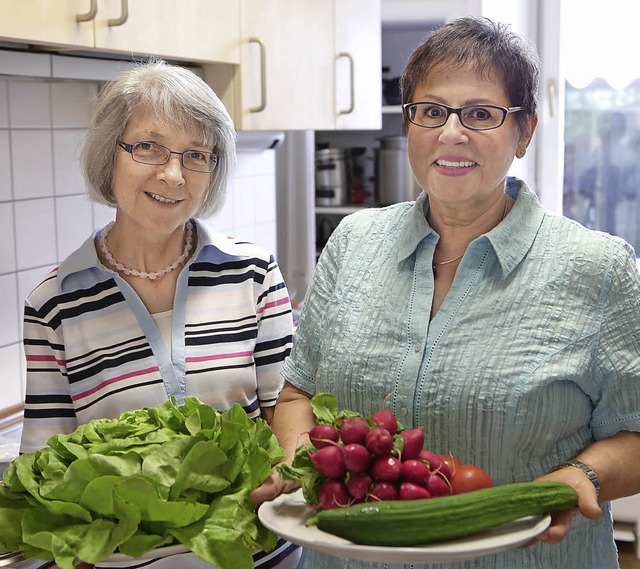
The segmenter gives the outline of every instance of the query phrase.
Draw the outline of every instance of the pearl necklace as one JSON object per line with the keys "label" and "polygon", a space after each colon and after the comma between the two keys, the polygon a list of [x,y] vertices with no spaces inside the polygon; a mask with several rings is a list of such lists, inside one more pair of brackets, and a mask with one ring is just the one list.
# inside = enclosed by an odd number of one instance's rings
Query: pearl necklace
{"label": "pearl necklace", "polygon": [[[432,262],[432,267],[435,271],[436,266],[446,265],[454,262],[460,259],[464,256],[464,251],[463,253],[451,259],[445,261],[439,262]],[[507,194],[503,194],[505,195],[505,204],[502,216],[500,222],[505,218],[507,213],[509,200],[508,199]]]}
{"label": "pearl necklace", "polygon": [[128,276],[132,276],[154,280],[161,277],[177,268],[185,262],[193,246],[193,224],[189,220],[186,225],[186,234],[185,245],[182,254],[174,262],[164,269],[157,272],[149,272],[132,269],[126,267],[115,259],[109,250],[107,244],[107,237],[115,222],[111,221],[103,230],[98,240],[98,243],[108,263],[118,271]]}

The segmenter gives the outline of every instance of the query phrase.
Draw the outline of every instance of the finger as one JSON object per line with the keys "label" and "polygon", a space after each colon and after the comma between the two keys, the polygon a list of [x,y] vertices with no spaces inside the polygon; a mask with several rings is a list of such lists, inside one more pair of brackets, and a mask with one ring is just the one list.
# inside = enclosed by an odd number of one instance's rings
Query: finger
{"label": "finger", "polygon": [[577,512],[576,508],[568,511],[557,513],[553,515],[551,525],[543,532],[537,536],[537,541],[555,544],[560,543],[566,536],[568,532],[570,523]]}
{"label": "finger", "polygon": [[266,501],[274,499],[281,491],[278,483],[272,476],[250,494],[250,496],[256,505],[259,505]]}

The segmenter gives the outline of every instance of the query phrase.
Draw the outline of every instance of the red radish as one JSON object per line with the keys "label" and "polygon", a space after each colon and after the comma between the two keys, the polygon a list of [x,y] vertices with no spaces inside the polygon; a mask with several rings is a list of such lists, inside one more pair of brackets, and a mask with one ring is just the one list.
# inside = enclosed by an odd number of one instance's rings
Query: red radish
{"label": "red radish", "polygon": [[333,509],[339,507],[348,506],[352,500],[346,486],[342,480],[330,479],[321,484],[318,494],[319,500],[316,506],[325,509]]}
{"label": "red radish", "polygon": [[404,440],[404,446],[402,452],[402,459],[404,460],[417,458],[424,445],[424,427],[418,427],[418,428],[402,431],[400,434]]}
{"label": "red radish", "polygon": [[310,441],[316,448],[320,449],[330,445],[339,440],[339,432],[333,425],[327,424],[318,424],[312,428],[309,432]]}
{"label": "red radish", "polygon": [[419,459],[427,462],[430,469],[432,471],[438,470],[441,464],[443,463],[439,455],[431,451],[426,449],[422,449],[419,453],[418,457]]}
{"label": "red radish", "polygon": [[376,457],[387,456],[393,447],[393,438],[389,431],[380,427],[373,427],[368,433],[365,440],[365,445],[370,452]]}
{"label": "red radish", "polygon": [[370,429],[370,428],[366,421],[360,417],[349,417],[344,420],[341,425],[339,431],[339,435],[342,442],[346,445],[354,443],[355,444],[364,444],[366,436]]}
{"label": "red radish", "polygon": [[357,500],[364,500],[368,494],[372,484],[372,478],[365,472],[354,474],[349,476],[346,485],[350,495]]}
{"label": "red radish", "polygon": [[426,488],[431,475],[429,468],[424,462],[413,459],[402,461],[401,468],[401,476],[404,481],[410,482]]}
{"label": "red radish", "polygon": [[369,450],[361,444],[352,443],[347,445],[343,449],[344,465],[349,472],[358,473],[366,471],[369,467],[371,463],[371,456]]}
{"label": "red radish", "polygon": [[385,482],[381,482],[374,485],[369,495],[369,499],[374,500],[380,501],[391,500],[396,500],[398,497],[398,492],[397,488],[393,484]]}
{"label": "red radish", "polygon": [[398,491],[398,499],[403,500],[426,499],[431,497],[431,495],[427,489],[411,482],[404,482],[400,484]]}
{"label": "red radish", "polygon": [[377,426],[386,429],[391,435],[395,435],[398,431],[398,426],[397,419],[395,415],[392,411],[388,410],[382,410],[372,415],[371,419]]}
{"label": "red radish", "polygon": [[395,457],[391,456],[377,457],[373,460],[369,471],[374,480],[381,482],[393,482],[399,480],[401,476],[401,461]]}
{"label": "red radish", "polygon": [[433,497],[451,495],[452,491],[451,483],[441,474],[443,473],[435,472],[429,479],[427,485],[427,489]]}
{"label": "red radish", "polygon": [[441,459],[439,455],[428,450],[423,450],[418,454],[418,459],[422,460],[427,462],[432,473],[433,472],[439,472],[446,477],[449,481],[453,479],[453,474],[448,464]]}
{"label": "red radish", "polygon": [[308,453],[315,468],[321,475],[330,478],[339,478],[345,475],[346,469],[344,463],[343,448],[335,443],[334,445],[321,448],[314,453]]}

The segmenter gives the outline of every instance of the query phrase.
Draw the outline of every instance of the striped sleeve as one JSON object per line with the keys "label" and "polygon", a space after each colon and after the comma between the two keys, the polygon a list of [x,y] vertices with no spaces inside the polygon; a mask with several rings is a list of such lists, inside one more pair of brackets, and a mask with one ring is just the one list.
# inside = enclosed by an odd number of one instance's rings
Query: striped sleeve
{"label": "striped sleeve", "polygon": [[284,381],[279,372],[285,359],[290,354],[293,337],[293,320],[290,299],[280,270],[273,256],[271,256],[257,298],[258,335],[256,341],[254,356],[256,368],[258,392],[261,407],[270,407],[274,406]]}
{"label": "striped sleeve", "polygon": [[24,346],[26,362],[27,384],[21,452],[32,452],[41,448],[49,437],[57,433],[70,433],[78,426],[70,394],[68,389],[66,360],[64,343],[58,334],[54,324],[61,319],[56,305],[46,305],[39,310],[35,309],[27,300],[25,304],[24,317]]}

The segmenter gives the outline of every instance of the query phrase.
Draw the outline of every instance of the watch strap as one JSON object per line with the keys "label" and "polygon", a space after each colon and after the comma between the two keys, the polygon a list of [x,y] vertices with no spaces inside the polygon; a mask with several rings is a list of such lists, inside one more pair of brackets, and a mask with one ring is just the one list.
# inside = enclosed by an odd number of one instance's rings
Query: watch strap
{"label": "watch strap", "polygon": [[574,460],[576,461],[571,461],[560,464],[553,468],[551,472],[558,470],[565,467],[572,467],[580,469],[589,479],[593,485],[596,492],[596,496],[599,496],[600,489],[600,485],[599,478],[596,472],[588,465],[580,461]]}

